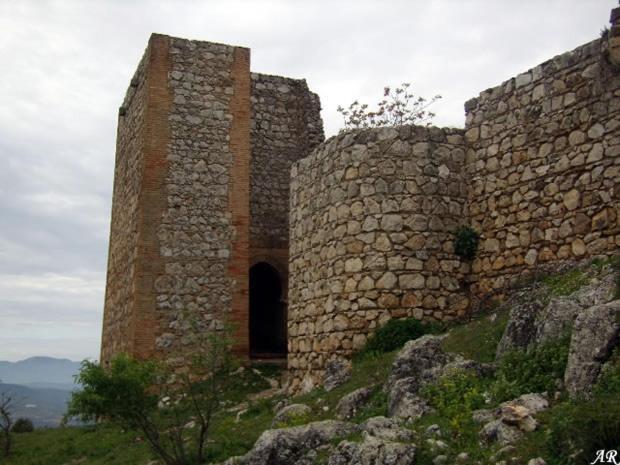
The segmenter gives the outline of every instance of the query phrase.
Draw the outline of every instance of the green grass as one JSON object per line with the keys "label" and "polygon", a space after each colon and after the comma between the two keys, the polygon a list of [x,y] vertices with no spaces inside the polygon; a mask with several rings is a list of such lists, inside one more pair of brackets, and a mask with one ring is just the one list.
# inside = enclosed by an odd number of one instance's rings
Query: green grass
{"label": "green grass", "polygon": [[12,456],[6,461],[6,465],[61,465],[76,460],[83,460],[79,464],[90,465],[128,465],[145,464],[152,459],[150,452],[146,444],[140,440],[138,435],[132,432],[123,432],[119,428],[108,425],[100,425],[93,427],[74,427],[36,430],[32,433],[14,434],[15,443]]}
{"label": "green grass", "polygon": [[442,346],[445,351],[457,353],[467,358],[481,362],[492,362],[495,358],[496,348],[508,321],[508,310],[502,310],[490,315],[486,315],[463,325],[455,326],[451,329],[447,336],[442,343]]}
{"label": "green grass", "polygon": [[588,284],[590,277],[583,269],[574,269],[560,274],[556,274],[543,277],[542,280],[543,284],[547,287],[549,297],[567,296],[573,293],[582,287]]}
{"label": "green grass", "polygon": [[[327,419],[333,417],[335,408],[341,398],[345,395],[359,388],[368,386],[381,384],[387,380],[393,361],[397,351],[393,351],[388,353],[378,354],[371,354],[361,358],[357,359],[353,366],[351,378],[345,383],[328,392],[321,388],[316,389],[307,394],[295,397],[291,402],[298,403],[303,403],[309,405],[313,410],[312,420],[315,421]],[[375,398],[372,406],[380,409],[381,401]]]}

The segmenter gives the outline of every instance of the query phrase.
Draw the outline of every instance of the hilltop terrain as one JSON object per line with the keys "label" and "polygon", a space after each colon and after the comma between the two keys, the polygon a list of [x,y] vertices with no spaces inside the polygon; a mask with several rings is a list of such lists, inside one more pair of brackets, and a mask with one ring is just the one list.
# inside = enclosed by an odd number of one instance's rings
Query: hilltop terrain
{"label": "hilltop terrain", "polygon": [[[575,266],[555,275],[535,275],[517,285],[504,304],[492,305],[470,320],[448,328],[428,327],[430,333],[408,342],[401,348],[388,352],[361,350],[349,367],[347,363],[333,364],[322,387],[291,398],[281,388],[279,367],[270,365],[239,369],[234,389],[227,393],[227,409],[217,416],[210,442],[209,463],[260,465],[416,464],[469,463],[483,464],[510,463],[527,465],[581,463],[597,447],[611,447],[620,440],[620,412],[616,401],[620,391],[620,355],[615,350],[620,332],[619,268],[616,260],[596,260],[579,268]],[[19,465],[79,463],[121,465],[154,463],[142,437],[103,423],[96,426],[61,429],[18,435],[15,454],[8,464]]]}

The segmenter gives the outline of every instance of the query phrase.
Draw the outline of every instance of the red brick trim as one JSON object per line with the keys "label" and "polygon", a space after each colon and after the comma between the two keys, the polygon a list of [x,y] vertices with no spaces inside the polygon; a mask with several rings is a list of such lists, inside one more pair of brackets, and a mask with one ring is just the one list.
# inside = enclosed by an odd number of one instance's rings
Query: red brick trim
{"label": "red brick trim", "polygon": [[249,281],[249,219],[250,159],[250,49],[235,46],[231,74],[233,78],[233,94],[230,104],[230,111],[233,116],[230,133],[230,148],[232,159],[231,172],[229,188],[229,207],[234,233],[231,246],[231,254],[228,271],[233,282],[231,291],[232,297],[231,319],[236,328],[235,338],[236,342],[235,351],[239,356],[248,357],[249,353],[249,299],[248,295]]}
{"label": "red brick trim", "polygon": [[160,35],[152,35],[150,39],[147,72],[147,91],[145,111],[144,146],[144,164],[139,204],[139,232],[135,282],[133,332],[131,353],[138,358],[152,358],[155,354],[155,340],[160,331],[154,288],[155,279],[164,272],[164,262],[160,254],[160,246],[157,234],[166,205],[166,196],[165,179],[168,167],[167,154],[170,133],[168,120],[171,104],[171,97],[168,85],[168,74],[170,70],[169,45],[169,37]]}

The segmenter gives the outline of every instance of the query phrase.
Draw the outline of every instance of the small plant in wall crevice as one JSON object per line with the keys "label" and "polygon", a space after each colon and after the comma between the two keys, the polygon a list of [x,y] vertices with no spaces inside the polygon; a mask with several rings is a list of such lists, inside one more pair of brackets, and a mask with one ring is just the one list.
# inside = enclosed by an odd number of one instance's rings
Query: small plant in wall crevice
{"label": "small plant in wall crevice", "polygon": [[469,226],[461,226],[456,230],[455,235],[454,249],[456,254],[464,259],[469,261],[473,259],[476,255],[478,248],[480,238],[478,233],[474,229]]}

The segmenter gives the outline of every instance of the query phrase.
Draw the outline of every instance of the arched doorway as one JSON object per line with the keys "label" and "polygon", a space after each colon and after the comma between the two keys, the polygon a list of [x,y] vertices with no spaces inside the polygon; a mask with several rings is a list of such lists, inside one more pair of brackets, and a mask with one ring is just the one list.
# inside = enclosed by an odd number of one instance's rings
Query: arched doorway
{"label": "arched doorway", "polygon": [[259,262],[250,268],[249,278],[250,288],[249,304],[250,322],[250,355],[254,358],[277,358],[286,356],[287,350],[286,323],[286,305],[282,299],[282,284],[280,276],[276,269],[266,262]]}

